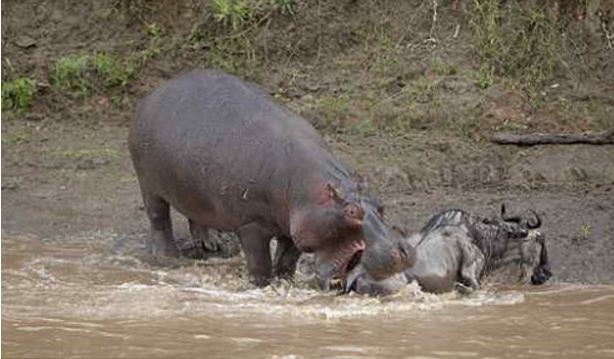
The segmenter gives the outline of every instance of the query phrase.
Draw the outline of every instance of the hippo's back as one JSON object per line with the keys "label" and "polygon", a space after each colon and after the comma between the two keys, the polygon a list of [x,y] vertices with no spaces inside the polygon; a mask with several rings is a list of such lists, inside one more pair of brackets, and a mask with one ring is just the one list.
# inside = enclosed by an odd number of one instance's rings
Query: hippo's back
{"label": "hippo's back", "polygon": [[[291,176],[299,169],[290,163],[301,163],[303,169],[322,162],[320,156],[329,157],[323,142],[311,125],[301,118],[274,102],[264,90],[230,75],[212,71],[194,71],[168,82],[140,102],[130,131],[129,146],[141,189],[159,195],[188,217],[193,217],[206,213],[211,226],[230,228],[224,221],[231,215],[235,221],[242,222],[234,213],[248,216],[247,212],[262,212],[272,199],[271,191],[285,188]],[[244,202],[249,192],[251,206],[247,210]]]}

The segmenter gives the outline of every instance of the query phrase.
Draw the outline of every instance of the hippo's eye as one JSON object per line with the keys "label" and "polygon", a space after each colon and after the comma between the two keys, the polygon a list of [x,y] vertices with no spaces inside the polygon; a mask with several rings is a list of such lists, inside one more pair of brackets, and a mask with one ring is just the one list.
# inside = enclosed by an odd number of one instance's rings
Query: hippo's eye
{"label": "hippo's eye", "polygon": [[351,203],[347,205],[346,205],[344,209],[345,214],[349,217],[353,219],[357,219],[359,220],[363,218],[364,216],[364,212],[362,208],[355,204]]}

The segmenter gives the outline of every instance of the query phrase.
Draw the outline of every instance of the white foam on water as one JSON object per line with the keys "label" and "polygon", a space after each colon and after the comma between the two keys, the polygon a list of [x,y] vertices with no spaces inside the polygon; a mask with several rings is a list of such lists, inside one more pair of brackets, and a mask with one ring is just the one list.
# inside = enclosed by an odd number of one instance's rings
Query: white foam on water
{"label": "white foam on water", "polygon": [[[23,296],[21,305],[32,303],[32,316],[41,314],[98,319],[135,319],[183,316],[216,315],[229,318],[251,315],[260,315],[270,317],[290,317],[308,320],[334,320],[372,316],[394,317],[401,313],[438,310],[448,306],[514,305],[525,301],[521,292],[506,292],[478,291],[469,296],[462,296],[456,293],[438,295],[422,292],[416,283],[409,284],[400,292],[389,297],[375,298],[353,294],[340,296],[335,293],[325,293],[312,289],[304,277],[298,276],[295,284],[279,281],[265,288],[252,288],[248,285],[244,261],[233,258],[228,260],[216,259],[214,266],[209,263],[170,259],[161,264],[143,262],[141,258],[112,253],[107,249],[112,240],[99,233],[90,236],[98,239],[95,245],[85,245],[77,239],[72,239],[68,248],[69,256],[63,256],[64,251],[58,243],[38,245],[42,253],[19,253],[31,256],[19,269],[12,268],[4,273],[16,278],[28,278],[37,277],[36,281],[21,281],[22,287],[44,282],[30,293],[22,288],[15,295]],[[46,252],[45,247],[53,247]]]}

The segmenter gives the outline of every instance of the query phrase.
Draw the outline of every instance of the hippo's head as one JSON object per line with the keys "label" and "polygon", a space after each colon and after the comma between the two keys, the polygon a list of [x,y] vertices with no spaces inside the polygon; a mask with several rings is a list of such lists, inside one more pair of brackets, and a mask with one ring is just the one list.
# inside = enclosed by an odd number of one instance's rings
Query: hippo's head
{"label": "hippo's head", "polygon": [[319,286],[326,291],[331,285],[337,283],[344,287],[348,272],[359,263],[371,277],[381,280],[401,271],[412,264],[414,256],[414,249],[393,237],[383,223],[383,209],[378,200],[355,193],[347,194],[329,182],[318,191],[319,200],[304,206],[291,217],[291,235],[298,248],[304,252],[314,252],[316,259],[316,276]]}
{"label": "hippo's head", "polygon": [[[531,209],[532,217],[512,216],[507,215],[505,205],[501,206],[501,219],[504,221],[494,220],[498,229],[497,238],[493,241],[494,245],[492,267],[502,268],[507,275],[506,281],[513,280],[523,283],[531,283],[537,285],[545,283],[552,276],[548,257],[545,234],[539,231],[542,222],[539,215]],[[506,265],[516,262],[517,266]],[[500,277],[502,273],[495,273]]]}

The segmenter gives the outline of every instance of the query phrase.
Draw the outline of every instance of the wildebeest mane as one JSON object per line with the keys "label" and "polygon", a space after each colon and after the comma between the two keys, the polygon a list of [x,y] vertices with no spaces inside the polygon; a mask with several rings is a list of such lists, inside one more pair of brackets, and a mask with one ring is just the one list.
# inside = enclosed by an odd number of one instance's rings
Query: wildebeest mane
{"label": "wildebeest mane", "polygon": [[470,215],[461,209],[454,208],[452,209],[446,209],[442,210],[430,218],[426,224],[421,228],[420,233],[424,235],[439,228],[446,226],[459,226],[466,223],[466,218]]}

